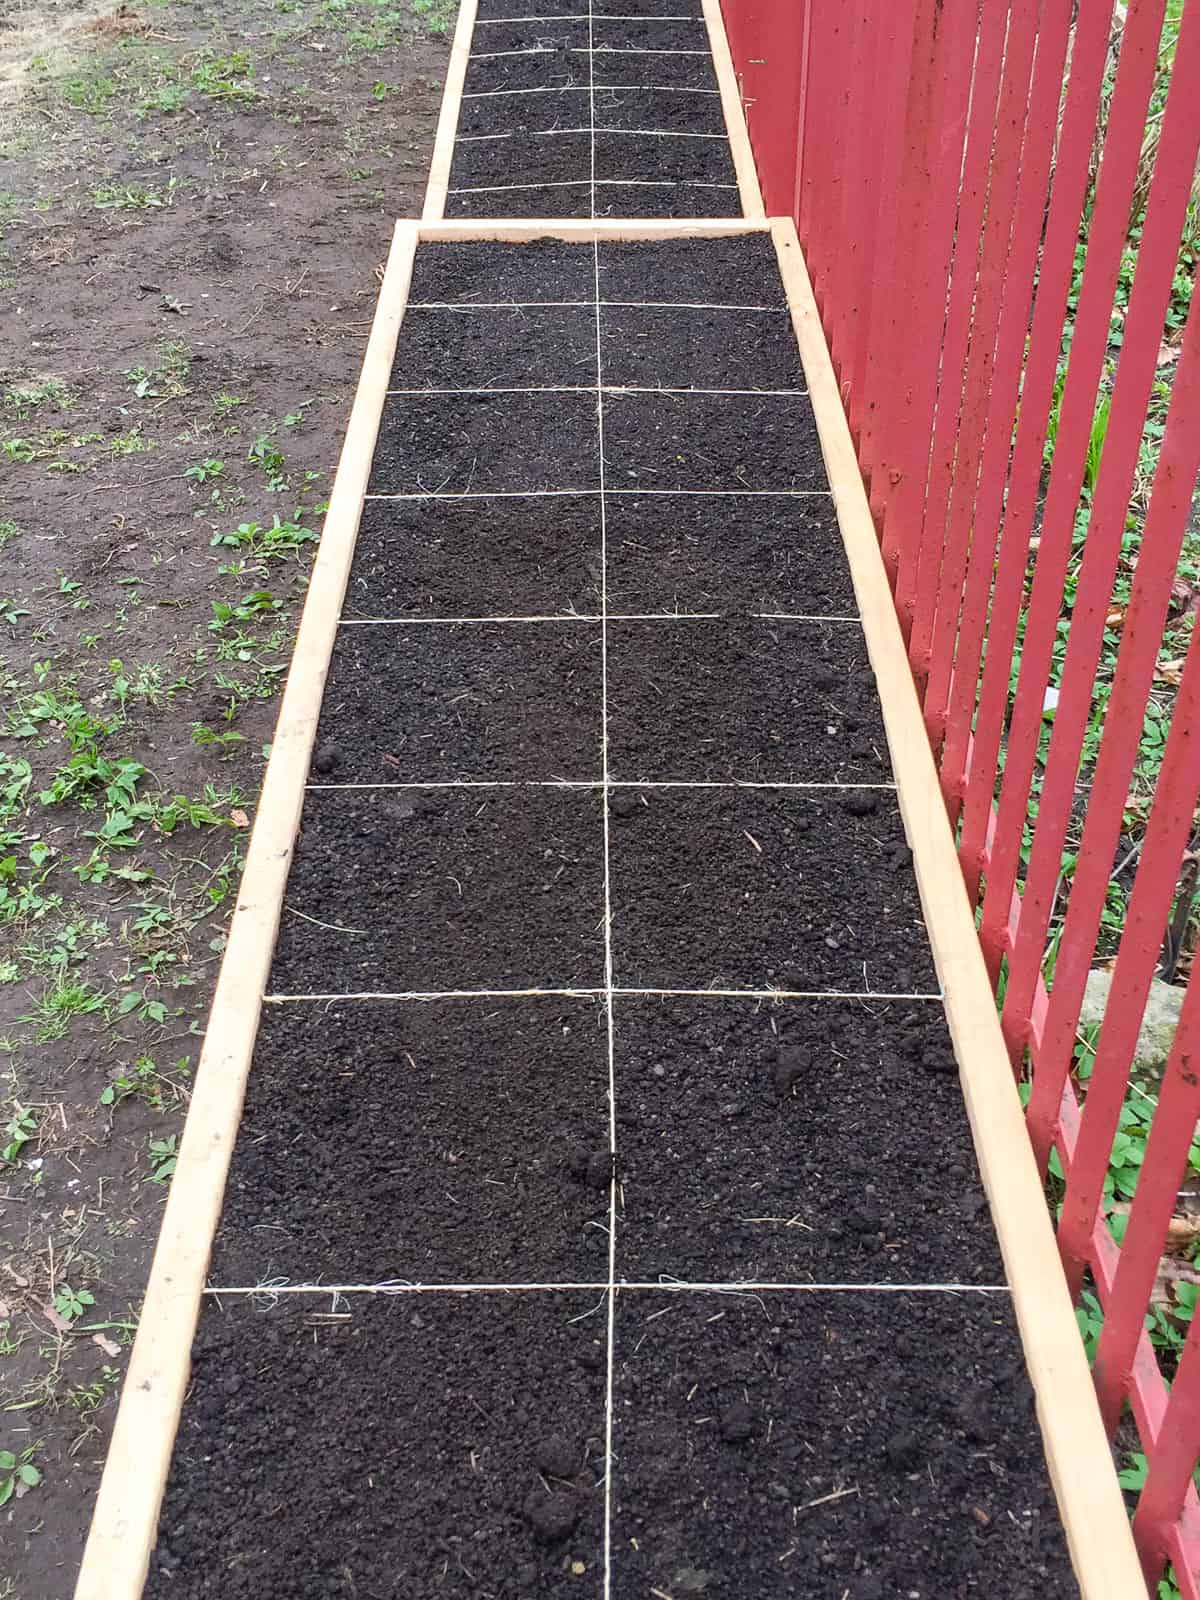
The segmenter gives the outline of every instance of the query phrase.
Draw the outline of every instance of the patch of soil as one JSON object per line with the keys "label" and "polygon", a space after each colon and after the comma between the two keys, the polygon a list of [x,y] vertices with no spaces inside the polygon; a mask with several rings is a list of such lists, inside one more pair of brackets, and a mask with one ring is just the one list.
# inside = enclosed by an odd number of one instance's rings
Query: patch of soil
{"label": "patch of soil", "polygon": [[394,992],[599,986],[603,980],[603,842],[600,820],[601,797],[591,791],[527,790],[312,791],[307,795],[270,986],[277,993]]}
{"label": "patch of soil", "polygon": [[209,1279],[217,1285],[247,1285],[282,1278],[290,1282],[548,1283],[607,1279],[609,1185],[606,1022],[597,1001],[548,998],[530,1001],[458,1001],[362,1008],[297,1005],[266,1007]]}
{"label": "patch of soil", "polygon": [[580,16],[579,0],[478,0],[477,20],[510,19],[514,17],[527,17],[532,20],[563,17],[568,18]]}
{"label": "patch of soil", "polygon": [[602,64],[609,52],[667,54],[683,52],[711,60],[708,31],[703,18],[697,15],[690,19],[678,20],[678,12],[664,18],[653,12],[635,20],[633,12],[607,16],[596,11],[592,26],[594,48],[597,59],[597,82],[603,77]]}
{"label": "patch of soil", "polygon": [[598,49],[594,56],[594,87],[598,89],[633,88],[718,91],[716,76],[708,50],[707,35],[686,35],[694,41],[702,36],[703,44],[692,43],[687,48],[695,50],[704,49],[704,54],[671,53],[680,47],[662,42],[670,37],[666,31],[671,24],[660,24],[655,53],[613,47]]}
{"label": "patch of soil", "polygon": [[588,84],[574,88],[542,93],[463,98],[458,127],[458,139],[504,134],[512,136],[583,129],[590,133],[591,94]]}
{"label": "patch of soil", "polygon": [[612,1546],[614,1594],[713,1593],[725,1600],[783,1600],[799,1594],[821,1600],[891,1600],[895,1595],[950,1600],[1002,1595],[1008,1600],[1077,1596],[1045,1469],[1030,1386],[1011,1309],[1002,1298],[798,1293],[787,1296],[618,1295],[614,1453],[618,1460]]}
{"label": "patch of soil", "polygon": [[786,623],[766,620],[673,622],[658,620],[608,623],[608,728],[610,772],[614,782],[708,780],[768,783],[889,783],[892,777],[880,709],[862,633],[857,624]]}
{"label": "patch of soil", "polygon": [[573,87],[589,88],[588,54],[564,49],[546,49],[534,52],[484,57],[473,55],[469,61],[464,83],[464,93],[469,95],[494,94],[546,89],[557,90]]}
{"label": "patch of soil", "polygon": [[[574,302],[591,308],[595,297],[595,268],[592,248],[553,240],[540,240],[516,247],[466,241],[452,245],[425,244],[416,255],[410,293],[410,308],[427,303],[438,304]],[[406,321],[402,330],[402,346],[412,335],[412,325]]]}
{"label": "patch of soil", "polygon": [[461,193],[451,191],[448,195],[445,210],[447,218],[468,217],[479,219],[551,219],[586,216],[590,214],[591,185],[587,180],[569,182],[557,187],[548,187],[537,184],[518,187],[504,187],[494,191],[469,190]]}
{"label": "patch of soil", "polygon": [[411,311],[407,316],[389,384],[392,389],[429,388],[577,387],[596,384],[596,319],[594,309],[524,308],[473,312],[460,310]]}
{"label": "patch of soil", "polygon": [[857,606],[833,501],[824,497],[725,497],[717,499],[686,495],[620,496],[607,499],[608,600],[610,611],[617,614],[675,610],[792,612],[804,615],[856,616]]}
{"label": "patch of soil", "polygon": [[245,1303],[206,1307],[195,1342],[193,1376],[145,1594],[151,1600],[178,1596],[302,1600],[318,1595],[374,1600],[439,1593],[598,1600],[603,1588],[601,1460],[604,1448],[605,1318],[591,1292],[549,1296],[487,1295],[355,1299],[333,1319],[320,1298],[263,1312]]}
{"label": "patch of soil", "polygon": [[[0,1383],[7,1448],[32,1450],[42,1483],[0,1512],[1,1584],[23,1600],[63,1600],[72,1590],[166,1189],[150,1149],[178,1138],[299,608],[361,360],[394,217],[419,214],[447,51],[399,6],[384,24],[375,5],[162,0],[152,6],[8,6],[0,69],[4,207],[0,225],[0,299],[6,310],[0,417],[6,450],[0,457],[4,622],[5,760],[31,766],[24,802],[0,826],[15,833],[23,885],[30,840],[49,847],[35,909],[4,925],[0,1026],[7,1047],[0,1127],[28,1112],[36,1129],[13,1163],[0,1163],[0,1329],[7,1346]],[[100,759],[142,765],[136,814],[121,845],[97,839],[117,809],[99,784],[55,805],[37,798],[76,757],[91,759],[78,716],[91,720]],[[270,529],[275,516],[303,531],[295,548],[266,557],[212,542],[244,525]],[[93,1297],[66,1332],[50,1318],[67,1287]],[[165,820],[177,794],[186,809]]]}
{"label": "patch of soil", "polygon": [[319,783],[427,783],[468,780],[597,782],[601,777],[602,640],[600,624],[568,622],[561,624],[371,625],[343,627],[337,639],[319,725],[312,781]]}
{"label": "patch of soil", "polygon": [[415,396],[389,399],[384,407],[370,481],[371,494],[484,494],[502,491],[517,492],[599,488],[598,439],[595,394],[532,394]]}
{"label": "patch of soil", "polygon": [[618,999],[615,1010],[615,1063],[621,1210],[616,1234],[619,1278],[651,1282],[663,1275],[695,1282],[1004,1282],[1003,1269],[988,1218],[945,1020],[938,1004],[781,1002],[770,1006],[700,998]]}
{"label": "patch of soil", "polygon": [[769,491],[828,495],[828,484],[816,427],[808,397],[762,396],[609,394],[604,397],[605,454],[609,485],[615,489],[645,488],[702,491]]}
{"label": "patch of soil", "polygon": [[800,991],[932,993],[937,986],[901,819],[894,798],[888,793],[849,790],[835,796],[808,791],[643,791],[614,815],[610,844],[615,980],[624,987],[786,989]]}
{"label": "patch of soil", "polygon": [[726,127],[719,94],[711,94],[656,92],[652,90],[624,89],[597,92],[595,106],[597,130],[659,130],[695,135],[707,135],[719,140],[724,151],[728,151]]}
{"label": "patch of soil", "polygon": [[488,60],[503,54],[517,54],[529,52],[572,51],[586,52],[589,47],[589,26],[586,17],[581,20],[577,15],[557,22],[546,16],[515,23],[502,20],[493,21],[483,17],[478,18],[471,48],[471,60]]}
{"label": "patch of soil", "polygon": [[629,133],[597,132],[595,139],[596,178],[607,183],[642,181],[736,185],[736,176],[726,139],[703,139],[638,131]]}
{"label": "patch of soil", "polygon": [[754,233],[729,239],[682,240],[629,243],[602,243],[599,249],[601,299],[612,304],[667,300],[716,305],[787,308],[776,255],[769,233]]}
{"label": "patch of soil", "polygon": [[601,310],[601,366],[604,384],[672,388],[805,390],[806,382],[786,311],[751,313],[728,310],[603,306]]}
{"label": "patch of soil", "polygon": [[704,185],[689,183],[650,182],[641,184],[597,180],[596,216],[618,218],[631,216],[692,218],[735,217],[743,215],[737,186]]}
{"label": "patch of soil", "polygon": [[544,497],[374,502],[365,505],[344,610],[350,618],[543,615],[571,612],[598,613],[600,606],[600,504],[598,495]]}
{"label": "patch of soil", "polygon": [[591,171],[591,134],[529,135],[514,133],[500,137],[490,137],[459,143],[456,147],[450,182],[451,189],[509,189],[523,185],[551,186],[567,182],[589,184]]}

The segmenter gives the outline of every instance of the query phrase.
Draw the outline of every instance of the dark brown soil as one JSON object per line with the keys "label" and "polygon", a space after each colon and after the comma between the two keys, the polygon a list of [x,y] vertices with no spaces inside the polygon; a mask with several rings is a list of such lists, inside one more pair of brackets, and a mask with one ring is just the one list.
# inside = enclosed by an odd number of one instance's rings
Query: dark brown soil
{"label": "dark brown soil", "polygon": [[[425,245],[416,256],[411,286],[410,308],[429,303],[440,304],[570,302],[592,307],[595,295],[595,266],[593,250],[554,241],[534,241],[518,251],[499,251],[487,243],[464,242],[456,245]],[[415,327],[407,321],[399,352],[402,356]]]}
{"label": "dark brown soil", "polygon": [[725,1600],[772,1600],[803,1595],[818,1600],[958,1600],[970,1596],[1039,1600],[1076,1594],[1042,1459],[1032,1397],[1011,1310],[998,1298],[797,1293],[789,1296],[618,1295],[614,1454],[620,1459],[613,1530],[613,1595],[717,1593]]}
{"label": "dark brown soil", "polygon": [[[365,1019],[356,1007],[267,1007],[211,1274],[216,1284],[245,1285],[278,1278],[293,1282],[542,1283],[607,1278],[608,1170],[607,1050],[604,1013],[596,1000],[536,1000],[387,1005]],[[597,1152],[602,1159],[599,1181],[589,1181],[587,1162]],[[396,1131],[381,1149],[380,1129]]]}
{"label": "dark brown soil", "polygon": [[207,1308],[196,1339],[192,1399],[186,1413],[146,1595],[301,1600],[322,1596],[377,1600],[444,1594],[598,1600],[603,1590],[602,1536],[606,1317],[603,1298],[586,1292],[540,1296],[461,1295],[352,1301],[353,1312],[327,1316],[328,1301],[308,1299],[266,1313],[243,1302]]}
{"label": "dark brown soil", "polygon": [[345,607],[347,617],[551,615],[564,612],[599,613],[599,574],[601,539],[598,495],[552,497],[372,502],[365,507]]}
{"label": "dark brown soil", "polygon": [[669,372],[671,388],[805,390],[805,379],[784,312],[751,313],[723,310],[687,310],[676,307],[604,307],[601,313],[601,361],[606,385],[645,387],[665,387],[664,373]]}
{"label": "dark brown soil", "polygon": [[[607,243],[600,252],[601,297],[608,303],[635,303],[653,299],[730,306],[758,306],[787,308],[775,253],[769,234],[756,234],[736,238],[637,243]],[[721,360],[722,352],[714,349],[714,360]]]}
{"label": "dark brown soil", "polygon": [[592,308],[575,309],[524,307],[510,311],[493,310],[481,315],[455,310],[412,311],[407,315],[406,336],[389,380],[392,389],[595,386],[596,380],[596,317]]}
{"label": "dark brown soil", "polygon": [[696,1282],[1004,1282],[1003,1270],[990,1229],[945,1020],[937,1004],[784,1002],[768,1005],[701,998],[621,998],[615,1009],[617,1140],[623,1207],[619,1215],[617,1265],[620,1279],[651,1282],[662,1276]]}
{"label": "dark brown soil", "polygon": [[599,488],[595,394],[569,394],[452,395],[391,398],[384,408],[371,479],[371,494],[475,494]]}
{"label": "dark brown soil", "polygon": [[624,394],[604,397],[604,435],[607,484],[615,491],[638,489],[709,491],[759,491],[828,494],[828,487],[816,428],[808,398],[764,394],[750,398],[720,395],[668,395]]}
{"label": "dark brown soil", "polygon": [[564,623],[559,626],[498,624],[346,627],[342,632],[333,659],[319,728],[313,778],[316,783],[423,783],[468,780],[599,782],[601,775],[601,629],[599,623]]}
{"label": "dark brown soil", "polygon": [[[25,87],[0,107],[0,381],[0,563],[3,567],[4,762],[30,764],[25,798],[5,802],[0,855],[17,857],[17,883],[32,885],[26,911],[0,915],[0,1029],[6,1063],[0,1127],[27,1116],[34,1130],[12,1162],[0,1161],[0,1446],[30,1455],[43,1481],[0,1511],[0,1590],[19,1600],[65,1600],[71,1593],[167,1186],[151,1150],[178,1137],[311,556],[313,539],[266,559],[212,539],[278,517],[316,533],[338,454],[394,217],[419,213],[447,50],[399,3],[385,22],[372,4],[134,2],[124,7],[35,6],[47,31],[40,62],[21,61]],[[57,804],[37,798],[93,742],[100,758],[145,765],[127,842],[110,847],[94,836],[116,809],[96,784]],[[56,1311],[67,1289],[92,1296],[73,1318]],[[50,846],[43,879],[29,867],[30,840]],[[210,626],[257,591],[261,608]],[[281,461],[269,470],[251,453],[260,437]],[[168,828],[165,809],[179,795],[190,811]],[[229,740],[196,744],[193,727]],[[0,57],[12,47],[0,19]]]}
{"label": "dark brown soil", "polygon": [[892,777],[879,707],[862,634],[857,624],[701,621],[610,622],[608,633],[608,717],[610,774],[615,781],[690,781],[890,783]]}
{"label": "dark brown soil", "polygon": [[888,792],[847,791],[835,797],[815,791],[640,790],[614,819],[611,840],[613,935],[617,983],[624,987],[786,989],[800,991],[928,993],[937,989],[898,807]]}
{"label": "dark brown soil", "polygon": [[543,789],[315,791],[308,794],[270,987],[278,993],[394,992],[598,986],[603,980],[601,796],[591,791]]}
{"label": "dark brown soil", "polygon": [[684,610],[730,613],[755,611],[854,617],[858,611],[832,500],[823,496],[715,498],[686,495],[608,497],[607,511],[609,609],[616,614]]}

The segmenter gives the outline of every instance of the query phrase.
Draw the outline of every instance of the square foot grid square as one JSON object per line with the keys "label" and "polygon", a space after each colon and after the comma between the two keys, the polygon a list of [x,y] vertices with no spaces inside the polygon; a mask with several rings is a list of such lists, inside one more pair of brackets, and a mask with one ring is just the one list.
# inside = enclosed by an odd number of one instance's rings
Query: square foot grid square
{"label": "square foot grid square", "polygon": [[328,1299],[310,1298],[264,1310],[246,1304],[206,1305],[194,1345],[191,1388],[184,1408],[145,1594],[155,1600],[182,1594],[248,1600],[266,1595],[369,1597],[478,1593],[481,1579],[493,1591],[577,1600],[599,1600],[603,1590],[604,1312],[589,1317],[595,1294],[563,1295],[353,1297],[331,1321]]}
{"label": "square foot grid square", "polygon": [[495,190],[467,190],[448,193],[445,210],[446,218],[500,219],[509,220],[590,217],[592,188],[589,181],[567,183],[555,188],[538,184]]}
{"label": "square foot grid square", "polygon": [[506,191],[517,185],[553,185],[565,182],[591,184],[591,136],[586,132],[547,136],[514,134],[492,139],[471,140],[456,145],[449,186],[452,191],[498,189]]}
{"label": "square foot grid square", "polygon": [[803,1293],[746,1297],[620,1293],[617,1306],[612,1595],[679,1594],[682,1580],[728,1600],[891,1600],[895,1597],[1005,1596],[1005,1600],[1065,1600],[1078,1594],[1050,1486],[1015,1320],[1005,1298]]}
{"label": "square foot grid square", "polygon": [[607,591],[610,612],[637,613],[672,610],[789,612],[804,615],[856,616],[857,606],[832,498],[823,496],[788,497],[659,495],[645,496],[611,496],[607,503]]}
{"label": "square foot grid square", "polygon": [[270,991],[290,994],[594,987],[603,981],[603,844],[597,793],[548,789],[427,789],[384,791],[309,791],[286,893]]}
{"label": "square foot grid square", "polygon": [[612,48],[598,49],[593,57],[595,89],[630,88],[719,90],[711,55],[696,53],[676,53],[661,46],[651,53],[644,47],[638,51]]}
{"label": "square foot grid square", "polygon": [[214,1285],[345,1283],[536,1283],[604,1281],[608,1272],[609,1180],[607,1032],[602,1005],[591,999],[534,999],[266,1006],[210,1274]]}
{"label": "square foot grid square", "polygon": [[590,89],[585,85],[577,88],[536,93],[463,97],[457,133],[460,149],[464,139],[501,134],[521,135],[552,134],[582,129],[590,131],[591,106]]}
{"label": "square foot grid square", "polygon": [[619,790],[611,796],[610,860],[615,981],[620,987],[688,989],[776,989],[806,992],[935,994],[937,985],[899,810],[891,793],[853,790],[836,795],[797,791]]}
{"label": "square foot grid square", "polygon": [[[646,52],[669,55],[683,53],[712,61],[707,27],[697,7],[682,4],[673,15],[629,12],[611,15],[593,11],[592,36],[597,62],[596,79],[602,81],[604,73],[604,63],[609,52]],[[694,11],[690,18],[685,14]]]}
{"label": "square foot grid square", "polygon": [[646,181],[736,186],[736,175],[727,143],[724,139],[698,139],[639,132],[597,133],[595,137],[595,169],[598,182],[617,184],[630,181]]}
{"label": "square foot grid square", "polygon": [[787,308],[775,250],[769,233],[749,232],[744,235],[722,239],[693,239],[646,242],[601,242],[598,251],[600,290],[604,302],[670,301],[704,305],[759,306]]}
{"label": "square foot grid square", "polygon": [[510,91],[578,88],[589,89],[591,85],[588,54],[585,49],[549,48],[532,52],[487,56],[475,55],[468,61],[464,84],[464,94],[470,95]]}
{"label": "square foot grid square", "polygon": [[[496,19],[500,20],[563,17],[576,17],[586,14],[586,0],[478,0],[477,21]],[[477,49],[480,35],[477,30],[475,37]]]}
{"label": "square foot grid square", "polygon": [[409,301],[410,308],[423,304],[484,304],[556,302],[575,302],[591,306],[595,297],[594,250],[591,244],[571,244],[550,240],[538,240],[519,244],[485,241],[421,244],[416,252]]}
{"label": "square foot grid square", "polygon": [[516,20],[506,21],[502,18],[494,20],[478,16],[471,44],[471,60],[493,58],[499,55],[539,52],[587,51],[589,43],[589,28],[586,2],[575,7],[575,15],[561,18],[552,13],[522,18],[518,11]]}
{"label": "square foot grid square", "polygon": [[385,403],[368,489],[369,494],[520,492],[599,488],[597,409],[595,394],[511,394],[488,394],[392,397]]}
{"label": "square foot grid square", "polygon": [[595,118],[598,133],[625,130],[657,131],[696,136],[706,135],[727,152],[727,132],[719,94],[678,93],[648,89],[625,88],[596,91],[595,99]]}
{"label": "square foot grid square", "polygon": [[459,309],[409,310],[404,321],[389,384],[390,389],[459,389],[573,387],[595,386],[597,372],[595,311],[590,308],[521,307],[472,312]]}
{"label": "square foot grid square", "polygon": [[467,780],[596,782],[601,777],[602,641],[599,623],[461,625],[373,625],[342,628],[336,643],[319,726],[312,781],[330,783],[422,783]]}
{"label": "square foot grid square", "polygon": [[[604,384],[645,388],[806,390],[806,382],[788,312],[766,312],[670,307],[620,307],[604,305],[601,310],[601,366]],[[657,293],[647,293],[646,299],[658,298]]]}
{"label": "square foot grid square", "polygon": [[770,783],[889,783],[892,777],[880,707],[861,629],[857,624],[731,620],[661,621],[609,622],[607,647],[609,771],[613,781],[724,781]]}
{"label": "square foot grid square", "polygon": [[937,1003],[830,1001],[759,1002],[711,998],[620,997],[614,1010],[620,1211],[617,1230],[617,1276],[635,1282],[670,1277],[695,1282],[1004,1283],[1003,1270],[979,1176],[944,1017]]}
{"label": "square foot grid square", "polygon": [[[650,18],[665,18],[702,20],[701,0],[591,0],[591,8],[595,17]],[[495,0],[496,4],[504,0]]]}
{"label": "square foot grid square", "polygon": [[827,494],[828,484],[816,426],[809,398],[773,395],[663,395],[627,394],[604,396],[604,439],[607,486],[611,489],[778,491]]}
{"label": "square foot grid square", "polygon": [[739,191],[736,185],[715,185],[664,181],[635,183],[616,180],[596,183],[595,215],[599,218],[703,218],[740,216],[742,211]]}
{"label": "square foot grid square", "polygon": [[542,615],[600,611],[600,503],[598,495],[453,499],[367,502],[364,507],[343,614],[364,618]]}

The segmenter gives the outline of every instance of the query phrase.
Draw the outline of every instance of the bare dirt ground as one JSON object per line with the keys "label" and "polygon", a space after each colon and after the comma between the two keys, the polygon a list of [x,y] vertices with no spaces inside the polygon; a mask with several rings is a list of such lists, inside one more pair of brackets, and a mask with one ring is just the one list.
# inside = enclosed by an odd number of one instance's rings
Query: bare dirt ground
{"label": "bare dirt ground", "polygon": [[65,1600],[70,1595],[140,1301],[310,561],[364,346],[393,217],[418,214],[438,108],[451,5],[444,0],[133,0],[124,5],[20,0],[0,17],[0,735],[0,1600]]}

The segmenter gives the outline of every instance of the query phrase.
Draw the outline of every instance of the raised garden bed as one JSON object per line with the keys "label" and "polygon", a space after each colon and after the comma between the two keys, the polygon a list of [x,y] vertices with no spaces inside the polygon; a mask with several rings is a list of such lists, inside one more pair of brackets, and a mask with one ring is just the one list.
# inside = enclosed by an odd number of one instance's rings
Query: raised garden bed
{"label": "raised garden bed", "polygon": [[[581,1596],[640,1596],[1068,1596],[1074,1591],[956,1076],[848,573],[771,259],[755,239],[697,244],[430,247],[418,251],[413,296],[473,309],[412,313],[393,370],[418,391],[460,371],[504,389],[587,363],[578,302],[592,318],[590,393],[392,396],[387,405],[328,685],[282,923],[148,1594]],[[740,310],[681,313],[660,341],[648,305],[709,301]],[[492,340],[485,306],[519,297],[544,304],[528,320],[504,310]],[[645,378],[647,387],[745,389],[748,393],[613,393]],[[434,316],[443,315],[456,356],[439,353]]]}

